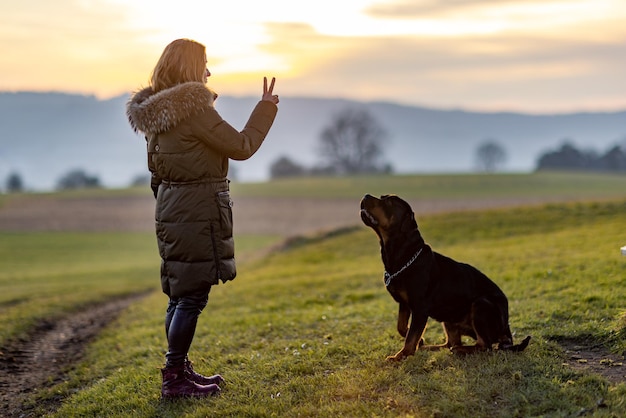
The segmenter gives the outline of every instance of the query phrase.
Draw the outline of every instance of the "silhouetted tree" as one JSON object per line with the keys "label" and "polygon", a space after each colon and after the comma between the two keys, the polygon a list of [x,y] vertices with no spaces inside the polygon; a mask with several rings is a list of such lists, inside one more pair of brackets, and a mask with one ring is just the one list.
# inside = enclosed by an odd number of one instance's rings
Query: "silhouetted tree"
{"label": "silhouetted tree", "polygon": [[23,181],[20,175],[15,172],[13,172],[8,175],[6,182],[6,189],[8,193],[16,193],[24,191],[24,186]]}
{"label": "silhouetted tree", "polygon": [[382,144],[386,140],[387,134],[370,113],[365,110],[347,109],[340,112],[321,133],[320,140],[319,154],[329,166],[338,174],[352,174],[378,172],[388,170],[391,166],[378,164],[383,154]]}
{"label": "silhouetted tree", "polygon": [[89,175],[82,169],[77,169],[69,172],[67,174],[60,178],[57,184],[57,189],[62,190],[67,190],[85,188],[97,188],[101,187],[98,177]]}
{"label": "silhouetted tree", "polygon": [[604,155],[600,157],[599,163],[600,167],[604,170],[611,171],[626,171],[626,154],[621,146],[617,145],[607,151]]}
{"label": "silhouetted tree", "polygon": [[306,169],[301,165],[293,161],[285,156],[280,156],[276,161],[271,164],[270,169],[270,178],[274,179],[279,178],[292,177],[301,176],[306,173]]}
{"label": "silhouetted tree", "polygon": [[507,156],[505,151],[494,139],[487,139],[476,149],[476,162],[480,170],[487,172],[494,172],[501,168],[502,165],[506,162]]}
{"label": "silhouetted tree", "polygon": [[588,170],[597,169],[597,155],[591,151],[584,152],[579,150],[568,141],[565,141],[559,150],[545,153],[538,159],[537,170],[548,169]]}

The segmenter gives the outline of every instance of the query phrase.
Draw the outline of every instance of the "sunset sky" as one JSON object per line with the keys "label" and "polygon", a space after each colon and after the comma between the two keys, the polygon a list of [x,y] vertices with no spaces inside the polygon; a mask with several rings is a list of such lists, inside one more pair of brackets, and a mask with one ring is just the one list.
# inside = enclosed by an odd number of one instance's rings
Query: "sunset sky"
{"label": "sunset sky", "polygon": [[25,0],[0,3],[0,91],[59,91],[92,94],[104,99],[130,92],[147,84],[149,74],[165,45],[178,37],[192,38],[207,45],[211,87],[223,95],[260,95],[264,75],[277,77],[276,92],[283,97],[303,96],[340,97],[371,101],[378,100],[433,107],[534,112],[626,109],[626,0],[327,0],[305,1],[281,0],[250,0],[157,2],[146,0]]}

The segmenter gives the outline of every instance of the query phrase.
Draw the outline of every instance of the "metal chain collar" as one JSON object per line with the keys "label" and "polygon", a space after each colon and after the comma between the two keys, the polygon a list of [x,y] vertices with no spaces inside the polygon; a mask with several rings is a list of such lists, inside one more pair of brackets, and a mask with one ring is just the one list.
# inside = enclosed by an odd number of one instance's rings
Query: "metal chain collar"
{"label": "metal chain collar", "polygon": [[393,274],[389,274],[386,270],[384,273],[385,281],[385,286],[388,287],[393,279],[397,277],[399,275],[405,270],[412,265],[413,262],[418,258],[421,253],[423,249],[423,246],[400,270]]}

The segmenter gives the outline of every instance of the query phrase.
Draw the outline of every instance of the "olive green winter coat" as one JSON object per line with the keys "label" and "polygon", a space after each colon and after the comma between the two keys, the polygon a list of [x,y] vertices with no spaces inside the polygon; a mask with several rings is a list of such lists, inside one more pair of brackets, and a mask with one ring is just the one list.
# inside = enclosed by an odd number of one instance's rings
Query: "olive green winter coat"
{"label": "olive green winter coat", "polygon": [[252,156],[259,148],[273,123],[277,110],[276,105],[268,101],[260,101],[253,111],[244,129],[239,132],[222,119],[213,106],[216,94],[200,82],[186,82],[156,93],[149,87],[135,93],[127,103],[127,114],[133,130],[144,133],[147,143],[148,167],[152,175],[151,185],[156,197],[155,221],[158,247],[161,258],[161,280],[163,292],[173,298],[210,290],[210,286],[233,279],[236,274],[232,228],[232,206],[227,177],[229,159],[244,160]]}

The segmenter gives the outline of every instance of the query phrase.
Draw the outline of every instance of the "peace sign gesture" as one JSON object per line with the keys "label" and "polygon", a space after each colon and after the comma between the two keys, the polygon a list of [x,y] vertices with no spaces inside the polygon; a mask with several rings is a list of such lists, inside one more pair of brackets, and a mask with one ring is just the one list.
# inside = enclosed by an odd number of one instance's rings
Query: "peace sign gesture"
{"label": "peace sign gesture", "polygon": [[278,95],[273,95],[273,90],[275,82],[275,77],[272,77],[272,79],[268,90],[267,81],[267,77],[264,77],[264,78],[262,101],[269,101],[275,104],[279,104],[279,99]]}

